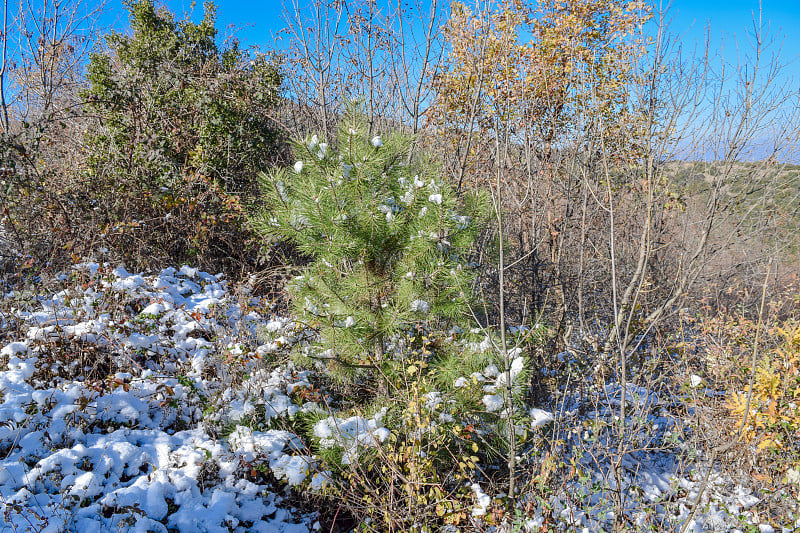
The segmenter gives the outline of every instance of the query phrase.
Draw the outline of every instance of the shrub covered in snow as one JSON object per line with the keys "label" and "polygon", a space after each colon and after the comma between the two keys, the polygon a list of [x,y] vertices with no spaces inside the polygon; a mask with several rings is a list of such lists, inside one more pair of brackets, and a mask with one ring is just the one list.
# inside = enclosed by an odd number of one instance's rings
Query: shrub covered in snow
{"label": "shrub covered in snow", "polygon": [[[131,274],[124,269],[88,262],[52,282],[2,294],[0,306],[0,525],[15,531],[255,531],[304,533],[355,518],[368,530],[484,531],[504,523],[532,532],[550,525],[574,529],[600,530],[613,522],[609,450],[617,445],[618,405],[624,397],[641,420],[629,420],[624,443],[631,448],[623,463],[626,516],[634,528],[732,530],[757,524],[766,497],[740,485],[702,460],[692,459],[676,394],[637,385],[605,384],[595,396],[567,390],[556,413],[519,402],[514,414],[492,403],[507,378],[492,358],[492,338],[477,339],[455,330],[446,338],[433,335],[406,344],[405,390],[392,389],[391,399],[352,409],[353,400],[325,390],[318,375],[287,362],[292,345],[307,343],[311,331],[291,320],[272,315],[268,302],[247,296],[233,299],[224,280],[187,267],[166,269],[155,275]],[[523,486],[513,518],[505,514],[507,496],[502,493],[502,435],[510,423],[517,425]],[[429,372],[428,359],[447,342],[455,349],[478,354],[444,376]],[[784,502],[777,524],[789,527],[797,520],[797,500]],[[522,353],[513,353],[511,378],[514,384],[525,382]],[[315,505],[298,509],[302,495],[311,498]],[[786,483],[796,487],[796,471],[789,470]],[[333,508],[329,516],[320,500],[327,496]],[[699,490],[708,472],[708,491]],[[783,488],[773,494],[794,494]]]}
{"label": "shrub covered in snow", "polygon": [[256,323],[280,323],[283,330],[293,327],[288,321],[269,322],[263,305],[246,310],[233,302],[222,279],[187,267],[166,270],[151,276],[129,274],[125,269],[92,263],[75,266],[73,273],[62,275],[58,287],[51,293],[5,293],[1,302],[0,338],[11,339],[0,346],[0,423],[0,517],[0,522],[16,531],[87,531],[132,530],[308,532],[308,520],[290,508],[262,475],[252,476],[248,466],[262,461],[275,478],[293,485],[306,480],[311,462],[290,433],[278,431],[259,433],[241,426],[225,441],[216,437],[221,428],[260,406],[263,418],[285,416],[300,408],[287,396],[299,380],[297,373],[286,367],[256,375],[235,387],[223,367],[234,347],[238,347],[240,364],[250,367],[276,346],[254,346]]}

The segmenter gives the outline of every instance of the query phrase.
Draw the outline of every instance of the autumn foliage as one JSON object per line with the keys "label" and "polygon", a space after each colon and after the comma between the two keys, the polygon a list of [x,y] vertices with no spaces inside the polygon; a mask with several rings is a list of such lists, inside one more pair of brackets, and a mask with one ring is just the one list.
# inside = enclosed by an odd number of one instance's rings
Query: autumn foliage
{"label": "autumn foliage", "polygon": [[[522,2],[513,2],[497,6],[495,10],[474,11],[464,4],[454,2],[446,30],[450,50],[446,70],[437,81],[438,99],[435,109],[440,122],[463,132],[508,130],[520,138],[533,139],[549,148],[575,139],[579,129],[606,128],[606,141],[609,147],[615,144],[623,145],[620,131],[611,133],[610,126],[631,128],[635,121],[629,108],[629,83],[633,80],[635,63],[643,52],[642,25],[650,18],[647,3],[583,0],[568,2],[550,0],[531,6]],[[581,122],[587,105],[593,108],[593,123]]]}

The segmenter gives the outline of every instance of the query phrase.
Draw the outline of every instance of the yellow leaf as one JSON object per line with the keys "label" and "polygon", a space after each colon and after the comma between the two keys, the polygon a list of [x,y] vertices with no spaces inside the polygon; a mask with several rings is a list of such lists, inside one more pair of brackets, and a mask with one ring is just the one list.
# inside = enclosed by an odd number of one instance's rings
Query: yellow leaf
{"label": "yellow leaf", "polygon": [[770,438],[766,438],[759,443],[758,448],[761,451],[768,449],[772,449],[781,447],[774,439]]}

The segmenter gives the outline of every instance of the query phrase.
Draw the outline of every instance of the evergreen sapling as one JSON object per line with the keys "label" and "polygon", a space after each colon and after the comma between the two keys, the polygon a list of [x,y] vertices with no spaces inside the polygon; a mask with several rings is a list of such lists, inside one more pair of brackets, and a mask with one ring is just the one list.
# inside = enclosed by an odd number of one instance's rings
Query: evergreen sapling
{"label": "evergreen sapling", "polygon": [[[386,395],[393,374],[402,368],[406,352],[404,341],[410,332],[429,332],[462,324],[469,316],[468,300],[473,277],[466,261],[487,211],[485,200],[481,196],[465,194],[458,197],[451,186],[437,177],[431,162],[408,158],[412,139],[399,135],[369,138],[363,121],[355,110],[342,119],[335,147],[314,137],[292,144],[297,161],[292,168],[279,169],[261,176],[265,207],[253,219],[254,226],[262,236],[288,239],[313,260],[288,284],[296,318],[319,332],[319,345],[303,354],[326,365],[334,379],[347,380],[357,374],[377,380],[380,395]],[[436,360],[426,362],[435,368]]]}

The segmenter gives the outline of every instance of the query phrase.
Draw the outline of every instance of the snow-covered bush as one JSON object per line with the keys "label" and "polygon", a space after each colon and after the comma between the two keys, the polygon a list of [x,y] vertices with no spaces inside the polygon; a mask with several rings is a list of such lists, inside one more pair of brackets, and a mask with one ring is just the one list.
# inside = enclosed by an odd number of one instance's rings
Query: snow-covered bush
{"label": "snow-covered bush", "polygon": [[[277,325],[275,333],[293,328],[291,321],[268,318],[256,299],[243,307],[232,297],[224,280],[191,268],[168,268],[155,275],[132,274],[121,268],[86,262],[51,282],[0,295],[0,524],[14,531],[258,531],[307,533],[310,527],[300,522],[303,517],[287,509],[272,480],[294,486],[310,479],[313,460],[290,431],[256,431],[240,425],[228,439],[220,439],[221,428],[261,409],[261,420],[288,418],[300,409],[289,396],[307,383],[301,374],[286,366],[259,370],[259,357],[274,351],[275,345],[254,345],[256,324]],[[249,378],[230,374],[227,365],[248,370]]]}
{"label": "snow-covered bush", "polygon": [[[695,529],[731,530],[759,524],[797,525],[796,468],[790,468],[772,496],[750,490],[703,460],[691,460],[686,436],[696,415],[682,408],[681,393],[645,385],[606,383],[597,396],[566,388],[555,412],[532,408],[515,396],[513,416],[494,397],[507,388],[490,335],[451,330],[448,335],[413,334],[392,341],[392,354],[405,345],[404,389],[394,385],[389,395],[354,408],[355,400],[325,389],[324,376],[287,362],[291,346],[308,341],[308,329],[287,318],[274,316],[269,302],[240,290],[233,298],[225,280],[187,267],[165,269],[156,274],[132,274],[123,269],[89,262],[58,278],[0,295],[0,525],[16,531],[258,531],[305,533],[356,519],[366,531],[485,531],[498,526],[533,532],[545,527],[609,531],[612,519],[609,449],[618,443],[618,404],[624,397],[641,421],[628,420],[625,443],[636,448],[625,455],[626,514],[634,529],[678,530],[684,523]],[[519,503],[510,510],[503,484],[504,438],[510,423],[518,429],[521,485]],[[525,353],[511,353],[512,390],[525,389]],[[437,353],[470,352],[461,368],[431,365]],[[710,473],[707,492],[693,516],[690,511],[706,472]],[[790,334],[782,351],[793,361],[797,340]],[[766,415],[771,404],[758,402],[750,406]],[[779,453],[790,454],[791,434],[785,431],[785,446]],[[719,395],[708,388],[698,398]]]}

